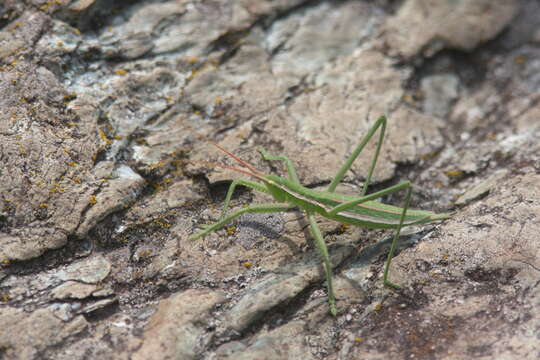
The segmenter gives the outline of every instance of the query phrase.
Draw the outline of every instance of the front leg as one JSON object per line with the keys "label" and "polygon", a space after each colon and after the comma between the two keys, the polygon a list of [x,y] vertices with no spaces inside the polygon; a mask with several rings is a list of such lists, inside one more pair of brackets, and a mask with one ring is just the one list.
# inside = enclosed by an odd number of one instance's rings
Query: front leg
{"label": "front leg", "polygon": [[226,215],[228,211],[231,198],[237,186],[240,185],[260,191],[265,193],[269,193],[265,186],[255,182],[243,179],[236,179],[230,185],[225,199],[220,219],[223,219]]}
{"label": "front leg", "polygon": [[258,150],[261,155],[261,157],[265,160],[269,161],[270,160],[282,161],[285,163],[287,170],[288,175],[288,179],[297,184],[300,184],[298,177],[295,170],[294,166],[289,158],[285,156],[280,156],[272,155],[266,152],[263,148],[258,149]]}

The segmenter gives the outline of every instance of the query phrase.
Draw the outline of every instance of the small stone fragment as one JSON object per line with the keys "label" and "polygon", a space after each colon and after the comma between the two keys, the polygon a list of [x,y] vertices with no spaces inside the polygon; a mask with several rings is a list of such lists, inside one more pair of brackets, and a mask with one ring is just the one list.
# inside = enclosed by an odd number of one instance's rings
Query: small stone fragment
{"label": "small stone fragment", "polygon": [[53,298],[62,300],[63,299],[83,299],[91,295],[97,289],[97,285],[80,283],[75,281],[67,281],[59,286],[52,290],[51,295],[52,293]]}
{"label": "small stone fragment", "polygon": [[79,281],[84,283],[93,284],[97,283],[105,279],[111,271],[111,265],[107,259],[100,255],[97,255],[72,264],[57,272],[56,276],[65,281],[72,280]]}
{"label": "small stone fragment", "polygon": [[456,200],[455,204],[459,206],[464,205],[472,201],[477,199],[486,194],[496,185],[499,180],[503,178],[508,174],[508,170],[502,170],[495,173],[483,181],[469,189]]}
{"label": "small stone fragment", "polygon": [[83,313],[87,314],[106,307],[117,302],[119,300],[115,297],[113,298],[100,300],[89,305],[81,309],[80,312]]}

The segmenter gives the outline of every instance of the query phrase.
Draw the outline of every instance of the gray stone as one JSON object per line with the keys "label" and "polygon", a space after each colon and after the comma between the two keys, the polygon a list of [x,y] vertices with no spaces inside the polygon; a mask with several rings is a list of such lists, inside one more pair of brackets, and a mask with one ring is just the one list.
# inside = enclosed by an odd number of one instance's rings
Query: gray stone
{"label": "gray stone", "polygon": [[450,48],[466,50],[472,50],[481,43],[491,39],[504,29],[516,14],[519,8],[519,2],[514,0],[506,0],[495,2],[484,0],[470,2],[455,1],[451,0],[437,1],[409,0],[404,3],[395,16],[389,18],[385,26],[386,41],[392,52],[408,58],[418,55],[432,56],[443,48]]}
{"label": "gray stone", "polygon": [[0,310],[0,323],[2,330],[0,333],[0,345],[4,350],[4,354],[6,358],[15,359],[26,359],[39,358],[39,353],[48,347],[61,344],[63,341],[80,333],[86,329],[88,325],[84,317],[78,316],[70,321],[65,321],[57,317],[53,308],[49,308],[39,309],[29,314],[20,309],[5,307]]}
{"label": "gray stone", "polygon": [[126,165],[121,165],[111,173],[111,179],[99,187],[96,195],[94,195],[89,207],[85,214],[83,219],[76,232],[77,236],[83,236],[100,221],[108,215],[125,207],[136,199],[145,184],[145,180]]}
{"label": "gray stone", "polygon": [[441,74],[439,75],[435,75],[424,78],[421,83],[421,89],[425,95],[423,109],[425,113],[441,118],[445,118],[450,111],[450,108],[453,102],[458,98],[459,92],[459,80],[454,74]]}
{"label": "gray stone", "polygon": [[113,297],[113,298],[104,299],[96,301],[87,305],[83,307],[78,311],[81,313],[88,314],[93,312],[97,310],[99,310],[116,303],[119,302],[117,298]]}
{"label": "gray stone", "polygon": [[85,284],[73,281],[68,281],[52,290],[51,295],[56,299],[83,299],[91,295],[97,289],[96,285],[89,284]]}
{"label": "gray stone", "polygon": [[210,321],[210,310],[225,298],[222,294],[206,290],[188,290],[161,302],[157,313],[153,315],[145,331],[141,348],[134,354],[133,359],[195,359],[210,341],[211,336],[203,336]]}
{"label": "gray stone", "polygon": [[497,185],[498,182],[508,174],[508,171],[503,170],[495,173],[485,180],[468,190],[455,201],[456,205],[464,205],[489,193],[493,187]]}
{"label": "gray stone", "polygon": [[100,282],[108,276],[111,270],[111,264],[107,259],[100,255],[95,255],[81,261],[71,264],[65,268],[57,271],[55,275],[62,280],[66,281],[71,280],[78,281],[89,284],[95,284]]}

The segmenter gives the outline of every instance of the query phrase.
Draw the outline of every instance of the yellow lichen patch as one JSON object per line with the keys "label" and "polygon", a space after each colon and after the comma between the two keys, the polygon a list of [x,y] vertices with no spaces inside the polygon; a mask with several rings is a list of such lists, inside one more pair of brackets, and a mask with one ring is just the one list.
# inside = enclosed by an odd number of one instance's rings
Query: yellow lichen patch
{"label": "yellow lichen patch", "polygon": [[167,214],[167,215],[171,215],[176,216],[181,215],[174,209],[172,209],[168,211]]}
{"label": "yellow lichen patch", "polygon": [[38,207],[41,208],[46,208],[48,207],[48,203],[47,202],[43,202],[39,204]]}
{"label": "yellow lichen patch", "polygon": [[25,156],[29,154],[28,153],[24,147],[24,145],[22,144],[23,143],[18,141],[15,143],[19,145],[19,153],[21,156]]}
{"label": "yellow lichen patch", "polygon": [[4,302],[8,302],[10,299],[10,295],[6,293],[1,293],[0,296],[1,301]]}
{"label": "yellow lichen patch", "polygon": [[75,99],[76,97],[77,99],[77,94],[75,93],[71,93],[69,94],[64,96],[63,99],[64,104],[66,104]]}
{"label": "yellow lichen patch", "polygon": [[158,181],[158,182],[153,183],[152,186],[155,192],[158,192],[164,190],[165,188],[162,184],[162,183]]}
{"label": "yellow lichen patch", "polygon": [[60,192],[60,193],[65,191],[65,189],[59,184],[55,182],[48,191],[52,194]]}
{"label": "yellow lichen patch", "polygon": [[248,269],[252,267],[253,265],[254,264],[250,261],[246,261],[242,263],[243,266]]}
{"label": "yellow lichen patch", "polygon": [[155,219],[154,222],[154,224],[163,228],[167,228],[171,227],[171,224],[162,219]]}
{"label": "yellow lichen patch", "polygon": [[463,175],[465,173],[461,170],[450,170],[443,172],[449,177],[459,177]]}
{"label": "yellow lichen patch", "polygon": [[236,228],[238,227],[234,226],[230,226],[225,229],[225,230],[228,235],[234,235],[235,231],[236,233]]}
{"label": "yellow lichen patch", "polygon": [[354,340],[356,343],[359,343],[364,341],[365,339],[361,337],[355,337]]}
{"label": "yellow lichen patch", "polygon": [[82,181],[79,177],[75,176],[74,176],[70,179],[73,181],[78,184],[81,184],[82,182]]}
{"label": "yellow lichen patch", "polygon": [[97,203],[97,199],[95,195],[91,195],[89,200],[89,204],[91,205],[95,205]]}
{"label": "yellow lichen patch", "polygon": [[75,167],[79,164],[78,163],[74,161],[71,161],[67,163],[68,166]]}
{"label": "yellow lichen patch", "polygon": [[486,138],[493,141],[497,140],[497,134],[493,132],[489,132],[486,136]]}
{"label": "yellow lichen patch", "polygon": [[115,74],[121,76],[126,75],[129,71],[126,69],[119,69],[115,71]]}
{"label": "yellow lichen patch", "polygon": [[402,100],[405,102],[411,104],[409,103],[414,103],[414,99],[412,95],[408,94],[404,94],[406,95],[403,95]]}
{"label": "yellow lichen patch", "polygon": [[52,6],[56,4],[58,5],[62,5],[62,2],[59,0],[50,0],[48,1],[42,5],[41,5],[39,9],[43,11],[45,11],[49,9]]}
{"label": "yellow lichen patch", "polygon": [[379,303],[375,305],[374,309],[375,311],[379,311],[382,310],[383,305],[380,303]]}
{"label": "yellow lichen patch", "polygon": [[135,139],[135,142],[137,142],[137,144],[144,145],[149,145],[146,139],[142,137],[140,137]]}
{"label": "yellow lichen patch", "polygon": [[220,63],[219,59],[215,58],[211,58],[213,59],[209,59],[207,63],[208,64],[212,66],[217,68],[218,66],[219,68]]}
{"label": "yellow lichen patch", "polygon": [[214,100],[214,105],[218,106],[219,105],[221,104],[223,100],[222,99],[222,98],[218,96],[218,98],[217,96]]}
{"label": "yellow lichen patch", "polygon": [[147,250],[143,250],[139,252],[139,255],[138,253],[140,259],[145,258],[143,257],[147,257],[151,255],[152,255],[153,251],[150,249],[145,249]]}
{"label": "yellow lichen patch", "polygon": [[439,151],[434,151],[436,152],[432,152],[423,154],[420,155],[420,159],[423,160],[429,160],[433,158],[439,154]]}
{"label": "yellow lichen patch", "polygon": [[108,145],[112,144],[112,142],[106,135],[104,131],[100,129],[99,131],[99,135],[100,139],[106,143],[106,145]]}
{"label": "yellow lichen patch", "polygon": [[149,167],[152,171],[153,170],[163,167],[166,163],[166,162],[162,160],[156,163],[151,164]]}
{"label": "yellow lichen patch", "polygon": [[515,63],[520,65],[526,62],[526,57],[522,55],[519,55],[515,57],[514,60]]}

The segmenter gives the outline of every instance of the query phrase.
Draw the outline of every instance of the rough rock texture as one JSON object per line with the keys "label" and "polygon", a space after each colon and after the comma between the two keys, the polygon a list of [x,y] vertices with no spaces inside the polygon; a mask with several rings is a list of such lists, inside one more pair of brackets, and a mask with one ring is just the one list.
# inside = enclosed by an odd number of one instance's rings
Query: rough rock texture
{"label": "rough rock texture", "polygon": [[421,55],[428,57],[445,48],[469,50],[473,49],[481,43],[491,39],[505,28],[516,14],[520,5],[519,0],[503,0],[495,2],[487,0],[468,1],[442,0],[409,0],[404,3],[395,16],[390,17],[385,26],[387,46],[394,52],[402,56],[409,57]]}
{"label": "rough rock texture", "polygon": [[[535,0],[473,1],[301,1],[237,0],[191,1],[7,0],[0,3],[0,357],[8,359],[466,359],[537,359],[540,355],[537,333],[540,326],[540,127],[540,5]],[[390,276],[403,289],[394,291],[381,285],[383,265],[393,233],[350,227],[319,217],[333,264],[338,317],[329,316],[322,263],[301,213],[249,214],[193,243],[187,237],[218,218],[228,184],[243,175],[215,164],[240,165],[209,144],[214,141],[264,172],[285,173],[281,163],[262,161],[256,149],[264,146],[270,153],[290,156],[304,185],[324,190],[343,161],[381,113],[390,119],[371,190],[380,190],[407,179],[414,183],[413,207],[453,213],[451,220],[404,230]],[[352,195],[359,193],[377,144],[371,141],[337,190]],[[232,208],[269,201],[265,194],[239,187],[231,202]],[[399,205],[405,196],[396,192],[380,200]]]}

